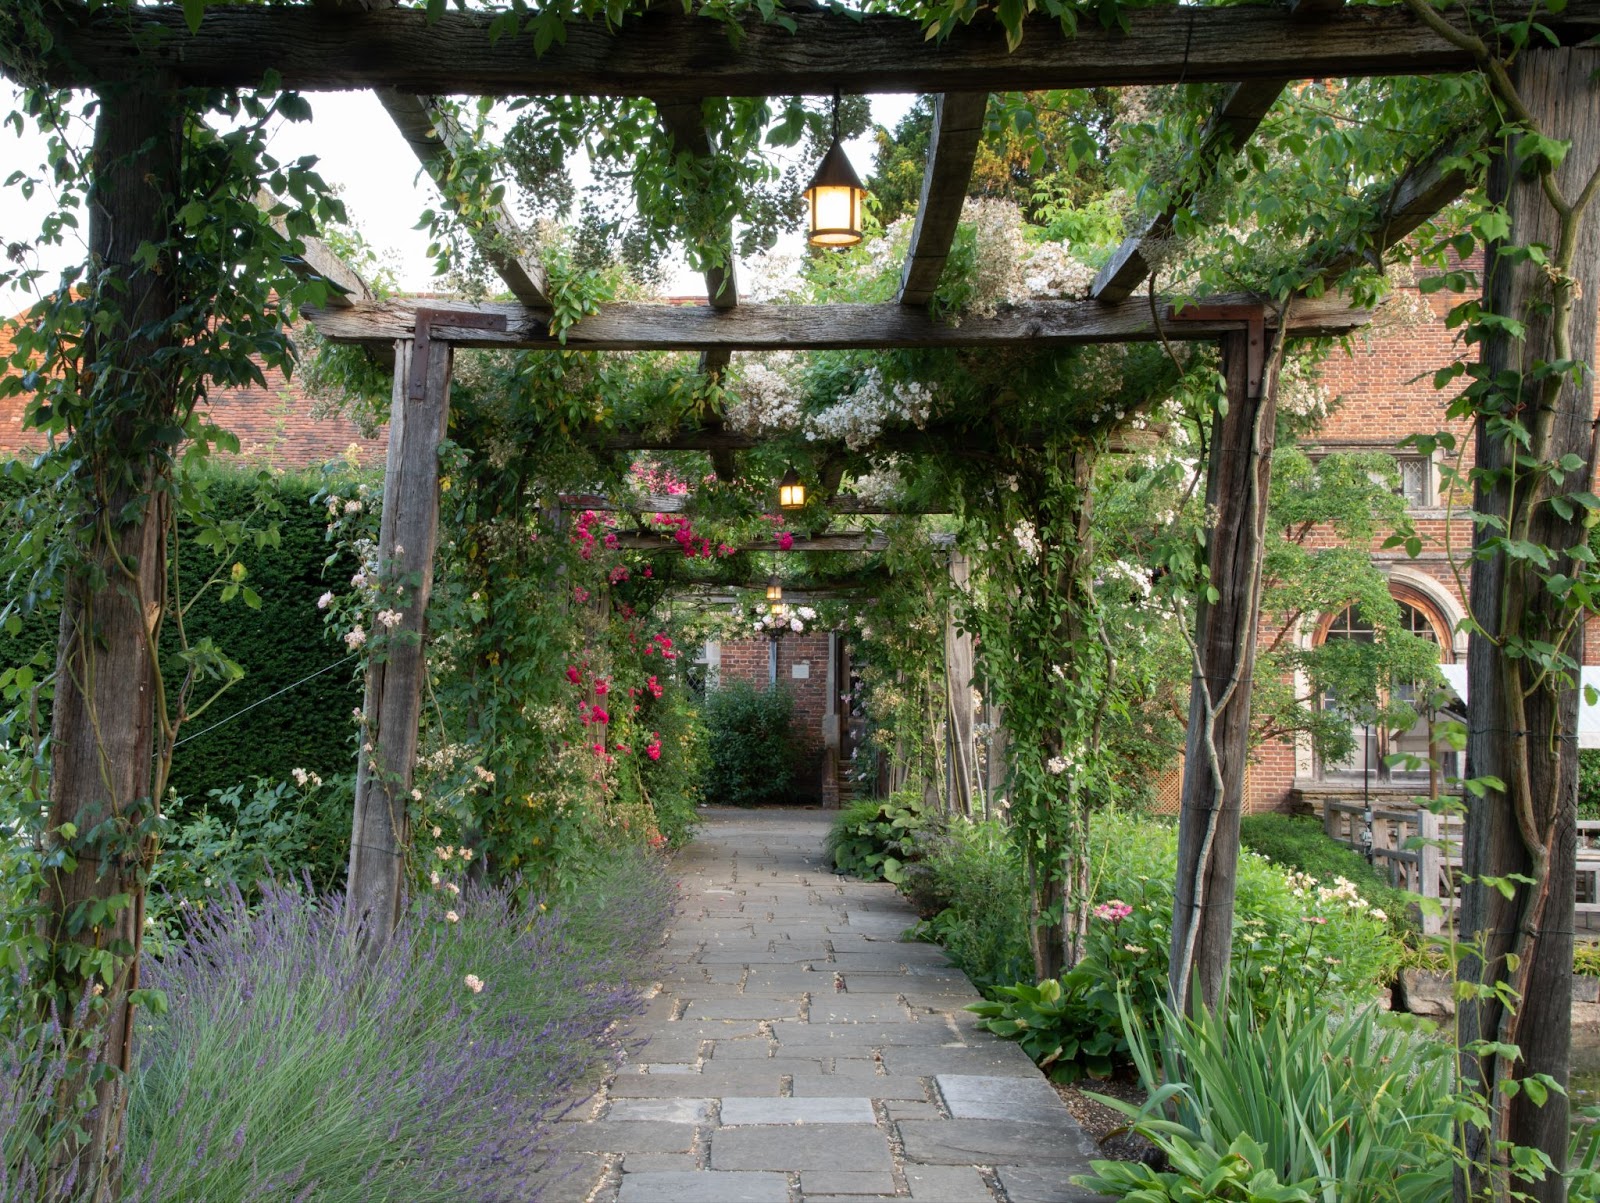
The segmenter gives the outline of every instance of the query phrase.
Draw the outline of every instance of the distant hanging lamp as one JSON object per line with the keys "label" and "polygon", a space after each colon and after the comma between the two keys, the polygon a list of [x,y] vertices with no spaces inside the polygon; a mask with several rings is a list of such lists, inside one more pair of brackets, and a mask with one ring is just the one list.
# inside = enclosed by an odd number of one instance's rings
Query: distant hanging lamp
{"label": "distant hanging lamp", "polygon": [[796,470],[791,466],[780,480],[778,488],[780,509],[787,511],[795,511],[803,508],[806,501],[806,490]]}
{"label": "distant hanging lamp", "polygon": [[811,245],[835,248],[852,247],[862,241],[864,187],[841,146],[839,135],[839,116],[840,94],[835,91],[832,117],[832,140],[806,192],[810,216],[809,241]]}
{"label": "distant hanging lamp", "polygon": [[773,604],[782,602],[783,592],[781,582],[778,576],[774,574],[769,579],[766,589],[766,599]]}

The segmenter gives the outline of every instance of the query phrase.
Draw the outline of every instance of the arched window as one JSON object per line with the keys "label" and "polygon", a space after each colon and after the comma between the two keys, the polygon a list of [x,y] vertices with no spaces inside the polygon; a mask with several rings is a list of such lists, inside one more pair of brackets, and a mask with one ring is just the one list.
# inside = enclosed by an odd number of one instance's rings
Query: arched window
{"label": "arched window", "polygon": [[[1429,776],[1430,717],[1422,712],[1415,723],[1407,730],[1391,730],[1369,723],[1353,722],[1354,749],[1349,756],[1337,761],[1319,763],[1319,775],[1325,779],[1414,784],[1426,783]],[[1446,624],[1428,608],[1397,597],[1402,631],[1439,645],[1442,662],[1453,660]],[[1324,626],[1320,642],[1341,639],[1370,643],[1376,640],[1377,630],[1356,605],[1336,613]],[[1459,771],[1454,750],[1437,744],[1432,754],[1440,763],[1441,775],[1456,775]],[[1410,682],[1395,686],[1397,698],[1411,704],[1417,696],[1417,687]],[[1403,763],[1390,766],[1386,761],[1398,754],[1407,754],[1417,759],[1415,768]],[[1321,699],[1324,708],[1335,708],[1338,700],[1330,695]]]}

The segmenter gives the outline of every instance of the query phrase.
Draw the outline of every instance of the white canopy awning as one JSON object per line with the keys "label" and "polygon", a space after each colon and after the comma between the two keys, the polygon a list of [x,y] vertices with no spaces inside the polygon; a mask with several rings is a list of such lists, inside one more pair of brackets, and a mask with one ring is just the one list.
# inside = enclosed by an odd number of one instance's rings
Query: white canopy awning
{"label": "white canopy awning", "polygon": [[[1591,705],[1586,696],[1580,696],[1578,735],[1580,748],[1600,748],[1600,705]],[[1440,671],[1449,685],[1465,704],[1468,700],[1467,667],[1465,663],[1440,665]],[[1581,669],[1581,684],[1585,695],[1592,689],[1600,693],[1600,666],[1586,666]]]}

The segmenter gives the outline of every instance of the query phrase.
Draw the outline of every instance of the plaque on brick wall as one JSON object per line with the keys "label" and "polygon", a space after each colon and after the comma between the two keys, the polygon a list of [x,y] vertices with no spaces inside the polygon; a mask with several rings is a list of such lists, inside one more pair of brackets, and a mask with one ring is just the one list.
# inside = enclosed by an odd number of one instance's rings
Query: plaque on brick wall
{"label": "plaque on brick wall", "polygon": [[791,669],[791,677],[794,679],[809,679],[810,675],[810,661],[802,661],[792,664]]}

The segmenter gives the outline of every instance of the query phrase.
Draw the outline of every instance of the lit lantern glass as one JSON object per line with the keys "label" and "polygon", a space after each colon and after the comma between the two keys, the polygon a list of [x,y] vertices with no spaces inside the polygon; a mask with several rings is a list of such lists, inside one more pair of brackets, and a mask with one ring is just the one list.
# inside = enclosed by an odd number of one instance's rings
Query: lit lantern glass
{"label": "lit lantern glass", "polygon": [[770,578],[766,588],[766,597],[769,602],[777,603],[781,602],[783,594],[781,583],[778,578],[774,576]]}
{"label": "lit lantern glass", "polygon": [[806,490],[796,470],[790,467],[779,482],[779,505],[782,510],[791,511],[803,509],[806,499]]}
{"label": "lit lantern glass", "polygon": [[838,140],[836,135],[806,191],[810,218],[809,243],[817,246],[839,248],[854,246],[862,240],[864,188]]}

